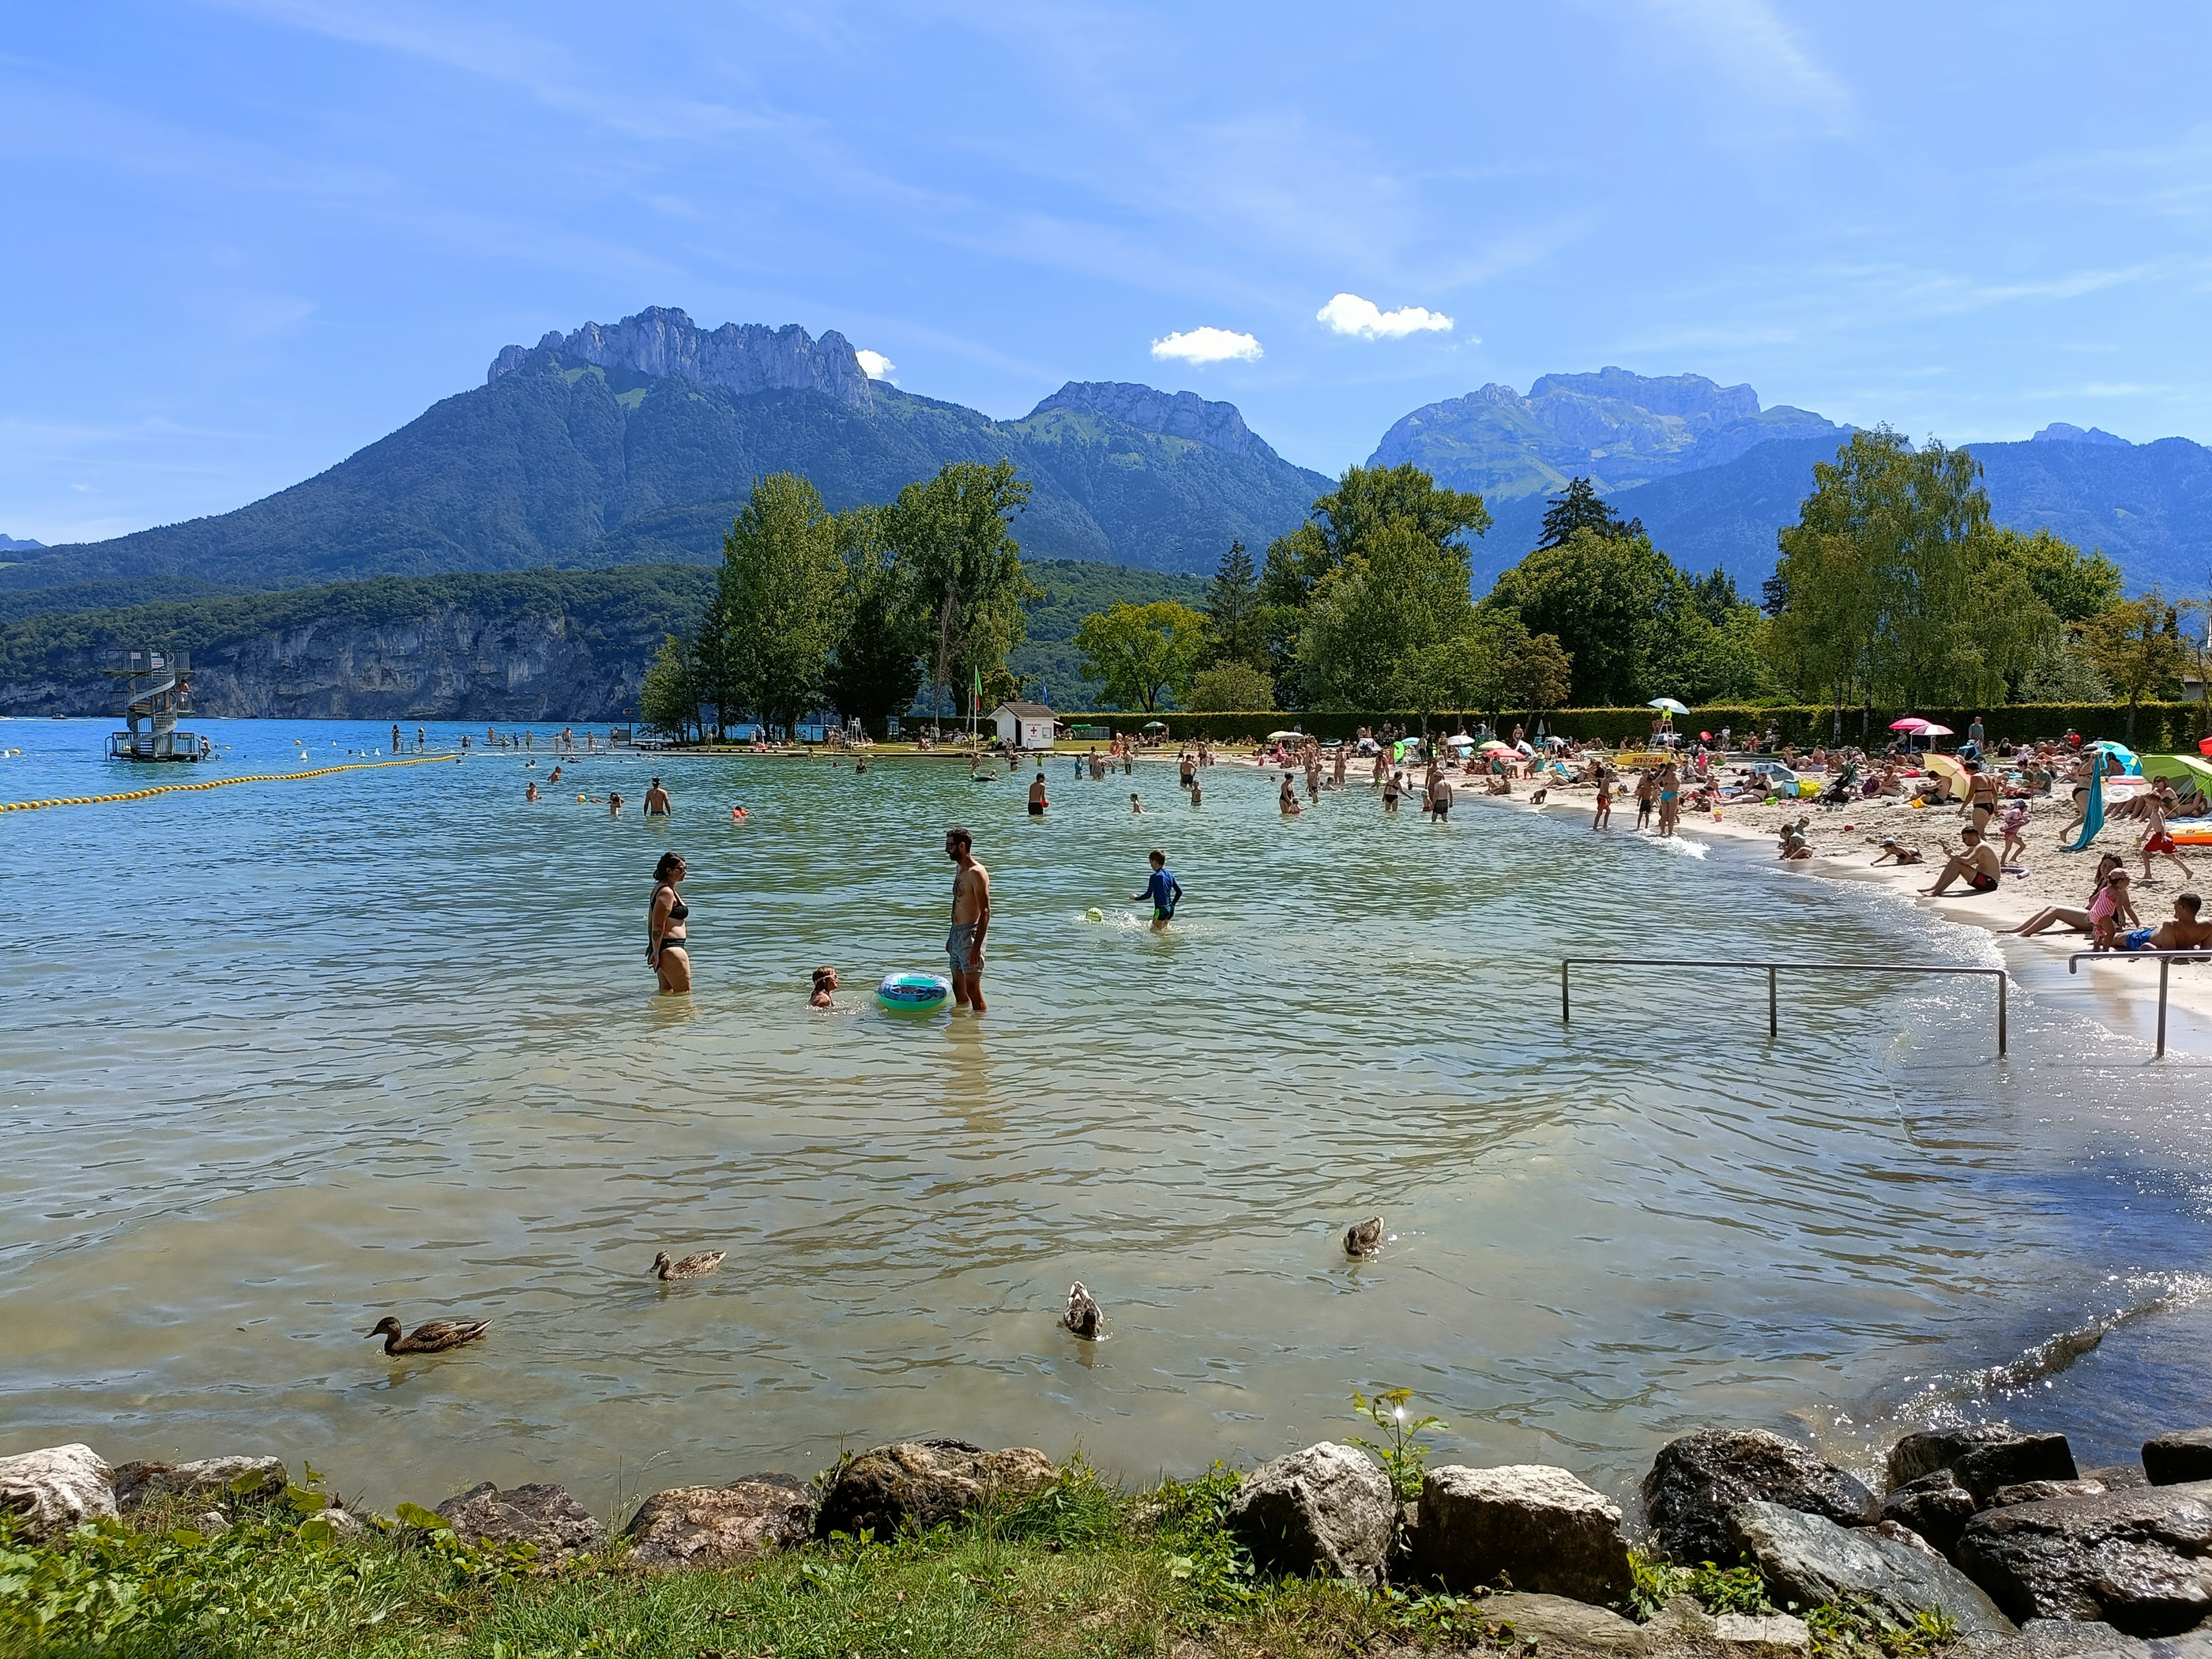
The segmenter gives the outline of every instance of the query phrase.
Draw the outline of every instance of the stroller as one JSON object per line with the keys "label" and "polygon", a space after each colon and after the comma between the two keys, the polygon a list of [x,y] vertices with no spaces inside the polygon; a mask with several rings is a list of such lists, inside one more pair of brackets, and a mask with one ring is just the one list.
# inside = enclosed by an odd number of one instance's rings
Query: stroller
{"label": "stroller", "polygon": [[1859,775],[1859,764],[1855,761],[1846,763],[1841,773],[1817,798],[1815,804],[1822,808],[1835,808],[1849,805],[1854,799],[1854,791]]}

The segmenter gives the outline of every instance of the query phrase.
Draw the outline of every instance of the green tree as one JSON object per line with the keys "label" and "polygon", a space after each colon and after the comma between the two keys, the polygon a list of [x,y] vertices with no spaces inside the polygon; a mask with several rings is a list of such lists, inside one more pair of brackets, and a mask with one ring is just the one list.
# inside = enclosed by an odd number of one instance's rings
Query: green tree
{"label": "green tree", "polygon": [[735,682],[747,703],[762,719],[790,726],[825,698],[831,655],[842,631],[841,601],[846,572],[838,551],[836,529],[811,483],[793,473],[778,473],[757,479],[726,538],[719,592]]}
{"label": "green tree", "polygon": [[1742,603],[1726,573],[1717,569],[1703,579],[1692,579],[1669,565],[1654,615],[1645,630],[1644,678],[1632,702],[1644,702],[1648,695],[1670,695],[1693,705],[1752,700],[1771,694],[1774,688],[1763,647],[1767,623],[1756,607]]}
{"label": "green tree", "polygon": [[1084,657],[1085,673],[1101,682],[1109,702],[1155,713],[1163,695],[1172,690],[1180,702],[1186,697],[1207,642],[1206,618],[1195,611],[1170,600],[1139,606],[1118,602],[1105,612],[1086,617],[1073,641]]}
{"label": "green tree", "polygon": [[681,741],[688,739],[699,722],[701,703],[688,647],[674,635],[666,635],[653,661],[647,667],[641,686],[639,708],[647,726]]}
{"label": "green tree", "polygon": [[1346,470],[1335,489],[1316,501],[1308,521],[1270,544],[1260,580],[1261,618],[1267,645],[1267,666],[1285,701],[1300,707],[1315,694],[1302,682],[1306,613],[1322,582],[1372,550],[1385,534],[1407,534],[1438,550],[1454,547],[1465,567],[1464,537],[1485,533],[1492,520],[1480,495],[1439,489],[1428,474],[1408,463],[1394,468],[1356,467]]}
{"label": "green tree", "polygon": [[884,536],[910,574],[915,599],[931,641],[927,673],[933,688],[932,709],[940,708],[947,685],[965,692],[978,675],[988,680],[1004,674],[1006,656],[1026,635],[1026,602],[1040,596],[1022,574],[1019,546],[1011,532],[1012,519],[1026,507],[1032,488],[1006,459],[992,465],[965,461],[945,464],[933,477],[902,489],[884,519]]}
{"label": "green tree", "polygon": [[1215,574],[1206,605],[1209,659],[1212,664],[1243,663],[1261,670],[1267,662],[1266,637],[1261,611],[1255,563],[1241,541],[1234,541]]}
{"label": "green tree", "polygon": [[1800,523],[1780,530],[1776,592],[1785,600],[1770,637],[1774,663],[1802,690],[1818,687],[1840,708],[1854,700],[1936,704],[1991,701],[2002,696],[2007,679],[2024,672],[2057,628],[2057,617],[2039,594],[2026,564],[2008,556],[1990,526],[1979,464],[1965,452],[1932,442],[1919,450],[1886,427],[1855,434],[1832,462],[1815,465],[1815,488],[1801,506]]}
{"label": "green tree", "polygon": [[2147,698],[2157,698],[2178,689],[2174,684],[2191,659],[2181,634],[2179,607],[2167,603],[2155,585],[2136,600],[2121,602],[2090,620],[2084,629],[2084,643],[2096,666],[2128,704],[2127,733],[2132,741],[2137,706]]}
{"label": "green tree", "polygon": [[1578,530],[1589,530],[1603,536],[1622,539],[1638,539],[1646,536],[1639,520],[1624,522],[1598,495],[1587,477],[1573,478],[1561,497],[1547,498],[1538,546],[1540,550],[1561,546]]}
{"label": "green tree", "polygon": [[1626,706],[1645,699],[1653,629],[1662,598],[1680,574],[1647,540],[1606,534],[1585,526],[1576,530],[1559,546],[1538,549],[1499,576],[1484,607],[1514,612],[1532,634],[1550,634],[1572,658],[1572,702],[1579,707]]}
{"label": "green tree", "polygon": [[1571,684],[1571,659],[1553,635],[1533,635],[1510,610],[1477,610],[1463,629],[1447,639],[1408,653],[1403,663],[1401,702],[1425,714],[1444,709],[1494,714],[1506,709],[1532,713],[1557,708],[1567,701]]}
{"label": "green tree", "polygon": [[1304,695],[1316,708],[1374,710],[1392,707],[1403,684],[1401,659],[1464,630],[1473,617],[1468,550],[1462,544],[1431,540],[1411,519],[1386,522],[1364,537],[1360,546],[1321,578],[1304,608],[1296,661]]}
{"label": "green tree", "polygon": [[1265,672],[1243,661],[1224,661],[1200,672],[1194,677],[1188,704],[1192,710],[1208,712],[1267,710],[1273,707],[1274,688]]}
{"label": "green tree", "polygon": [[841,714],[860,719],[870,730],[881,732],[885,717],[903,713],[911,704],[922,679],[922,630],[911,572],[897,556],[884,532],[884,508],[862,506],[836,516],[834,532],[844,572],[841,613],[844,621],[827,681],[831,699]]}
{"label": "green tree", "polygon": [[2084,555],[2078,548],[2051,533],[2046,526],[2029,535],[2010,528],[1993,528],[1985,544],[1984,556],[2005,562],[2021,568],[2035,594],[2063,625],[2077,625],[2121,602],[2124,574],[2116,564],[2096,550]]}

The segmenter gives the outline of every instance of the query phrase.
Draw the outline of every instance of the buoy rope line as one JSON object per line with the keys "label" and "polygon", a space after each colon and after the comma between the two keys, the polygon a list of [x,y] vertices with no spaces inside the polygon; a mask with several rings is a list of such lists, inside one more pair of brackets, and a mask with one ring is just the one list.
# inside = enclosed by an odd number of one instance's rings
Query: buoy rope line
{"label": "buoy rope line", "polygon": [[161,786],[117,794],[0,803],[0,811],[27,811],[63,805],[139,800],[168,793],[209,790],[234,785],[307,779],[350,771],[459,761],[459,756],[426,756],[387,761],[346,764],[285,774],[256,775],[213,780],[198,783]]}

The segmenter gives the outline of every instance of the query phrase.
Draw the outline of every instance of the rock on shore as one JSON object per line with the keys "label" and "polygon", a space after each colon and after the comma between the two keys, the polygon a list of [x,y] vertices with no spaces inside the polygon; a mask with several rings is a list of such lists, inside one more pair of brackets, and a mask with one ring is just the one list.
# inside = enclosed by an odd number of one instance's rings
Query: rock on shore
{"label": "rock on shore", "polygon": [[149,1462],[128,1462],[114,1469],[117,1504],[125,1510],[159,1495],[211,1498],[268,1497],[283,1492],[289,1483],[285,1462],[273,1456],[233,1455],[198,1460],[179,1464]]}
{"label": "rock on shore", "polygon": [[1725,1563],[1735,1556],[1728,1516],[1741,1504],[1765,1502],[1820,1516],[1845,1526],[1869,1526],[1881,1518],[1881,1502],[1854,1476],[1776,1434],[1765,1431],[1707,1429],[1682,1437],[1663,1446],[1641,1487],[1648,1518],[1656,1536],[1678,1564]]}
{"label": "rock on shore", "polygon": [[534,1545],[538,1562],[547,1564],[603,1547],[606,1541],[605,1527],[556,1484],[530,1484],[503,1491],[486,1481],[437,1505],[435,1512],[451,1523],[456,1534],[470,1544]]}
{"label": "rock on shore", "polygon": [[2212,1480],[2028,1503],[1982,1511],[1966,1526],[1956,1549],[1959,1563],[2014,1619],[2101,1620],[2130,1635],[2157,1638],[2188,1631],[2212,1615]]}
{"label": "rock on shore", "polygon": [[790,1476],[764,1474],[720,1486],[695,1486],[666,1490],[645,1500],[623,1530],[632,1547],[631,1559],[639,1565],[656,1569],[721,1568],[777,1550],[799,1547],[812,1538],[815,1517],[814,1498],[805,1485]]}
{"label": "rock on shore", "polygon": [[86,1444],[71,1443],[0,1459],[0,1511],[21,1521],[33,1535],[45,1539],[57,1536],[88,1522],[117,1516],[114,1471]]}
{"label": "rock on shore", "polygon": [[854,1537],[866,1528],[885,1540],[908,1528],[926,1529],[1000,1498],[1026,1497],[1050,1485],[1059,1476],[1056,1468],[1037,1449],[1017,1447],[990,1453],[957,1440],[936,1439],[880,1446],[854,1456],[838,1470],[815,1516],[817,1534],[824,1538],[840,1531]]}
{"label": "rock on shore", "polygon": [[1245,1478],[1230,1507],[1226,1525],[1264,1570],[1286,1575],[1340,1577],[1370,1584],[1381,1582],[1395,1534],[1399,1511],[1389,1477],[1373,1459],[1358,1449],[1333,1443],[1321,1443],[1262,1465]]}
{"label": "rock on shore", "polygon": [[1762,1501],[1739,1505],[1727,1517],[1732,1542],[1755,1563],[1778,1595],[1808,1607],[1862,1599],[1872,1602],[1902,1625],[1921,1610],[1937,1609],[1949,1615],[1966,1636],[2011,1636],[2016,1628],[1980,1587],[1941,1558],[1866,1529],[1847,1530],[1823,1516]]}
{"label": "rock on shore", "polygon": [[1508,1583],[1517,1589],[1568,1596],[1583,1601],[1603,1603],[1624,1599],[1633,1586],[1620,1509],[1565,1469],[1540,1464],[1482,1468],[1449,1465],[1426,1472],[1419,1502],[1414,1558],[1418,1574],[1455,1592]]}

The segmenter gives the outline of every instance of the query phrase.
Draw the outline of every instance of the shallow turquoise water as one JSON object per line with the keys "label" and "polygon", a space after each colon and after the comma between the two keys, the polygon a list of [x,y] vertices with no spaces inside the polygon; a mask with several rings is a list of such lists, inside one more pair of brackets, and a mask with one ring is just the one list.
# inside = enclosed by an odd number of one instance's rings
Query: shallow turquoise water
{"label": "shallow turquoise water", "polygon": [[[602,1507],[623,1490],[822,1464],[846,1444],[923,1431],[1091,1455],[1133,1475],[1350,1434],[1349,1393],[1405,1383],[1449,1422],[1449,1456],[1561,1462],[1619,1490],[1669,1433],[1711,1421],[1793,1425],[1858,1456],[1906,1409],[1991,1407],[1971,1374],[2098,1315],[2172,1298],[2074,1370],[1993,1403],[2063,1420],[2102,1455],[2212,1401],[2173,1346],[2201,1337],[2207,1144],[2200,1071],[2146,1072],[2135,1051],[2020,996],[2011,1061],[1994,1061],[1986,981],[1806,981],[1790,987],[1782,1039],[1766,1040],[1761,985],[1709,976],[1592,978],[1561,1031],[1555,967],[1561,954],[1996,961],[1989,945],[1876,894],[1790,878],[1750,860],[1468,804],[1441,830],[1355,789],[1287,824],[1273,811],[1273,775],[1218,767],[1194,811],[1161,763],[1094,785],[1054,764],[1050,816],[1027,819],[1019,778],[973,785],[957,763],[586,758],[536,807],[520,799],[543,751],[0,817],[7,1158],[0,1188],[0,1452],[82,1437],[112,1458],[277,1449],[379,1500],[434,1499],[476,1480],[560,1479]],[[950,821],[970,823],[996,889],[987,1018],[894,1018],[867,1003],[882,972],[942,967]],[[0,721],[0,799],[100,793],[164,781],[97,760],[107,722]],[[378,748],[386,726],[198,720],[226,750],[194,781]],[[658,999],[642,950],[651,865],[671,845],[690,859],[696,994]],[[383,1313],[491,1317],[491,1340],[454,1356],[389,1362],[362,1336]],[[1158,844],[1191,896],[1165,938],[1129,902]],[[575,792],[640,797],[657,769],[678,798],[673,823],[613,822]],[[715,1279],[665,1288],[646,1276],[655,1249],[730,1251]],[[1079,1276],[1106,1307],[1111,1340],[1079,1345],[1054,1319]],[[1380,1210],[1395,1239],[1377,1261],[1347,1263],[1335,1241],[1347,1220]],[[837,964],[846,1009],[808,1010],[807,970]]]}

